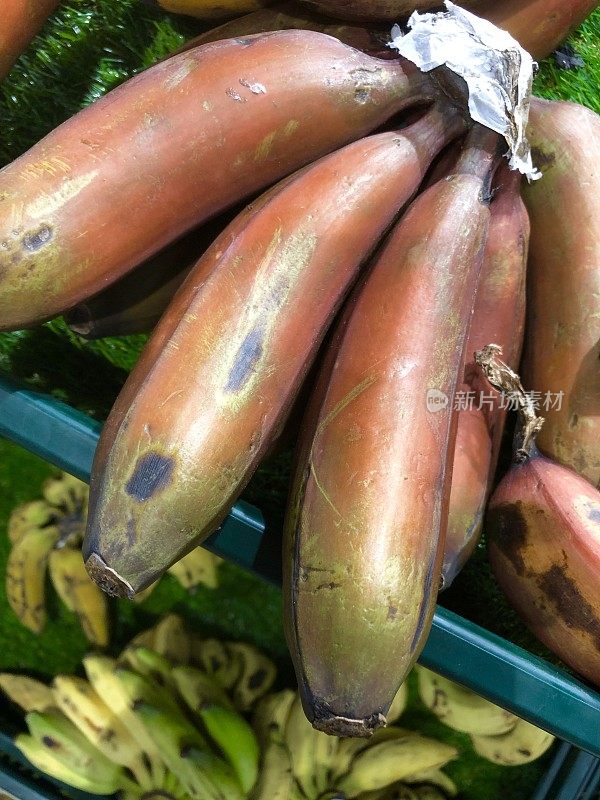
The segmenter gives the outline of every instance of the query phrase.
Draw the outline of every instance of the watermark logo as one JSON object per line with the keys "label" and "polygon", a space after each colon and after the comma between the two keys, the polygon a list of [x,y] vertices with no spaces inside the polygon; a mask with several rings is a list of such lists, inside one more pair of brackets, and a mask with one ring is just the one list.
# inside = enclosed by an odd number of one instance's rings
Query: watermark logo
{"label": "watermark logo", "polygon": [[449,399],[446,393],[434,388],[427,389],[426,402],[428,411],[433,413],[441,411],[447,408],[449,404]]}
{"label": "watermark logo", "polygon": [[[508,393],[464,391],[457,391],[454,396],[452,406],[453,410],[466,411],[487,409],[491,410],[495,408],[509,410],[518,410],[520,406],[519,400],[515,395]],[[561,410],[564,392],[545,392],[531,391],[525,393],[533,409],[537,411]],[[426,395],[427,410],[433,413],[447,409],[451,403],[447,394],[435,388],[429,388]]]}

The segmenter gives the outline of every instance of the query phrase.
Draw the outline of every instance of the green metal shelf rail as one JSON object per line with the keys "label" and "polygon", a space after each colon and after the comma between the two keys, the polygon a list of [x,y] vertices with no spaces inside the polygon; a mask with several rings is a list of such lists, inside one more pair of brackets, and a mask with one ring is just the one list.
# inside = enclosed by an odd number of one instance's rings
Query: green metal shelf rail
{"label": "green metal shelf rail", "polygon": [[[438,605],[429,637],[420,659],[422,664],[462,684],[581,749],[600,758],[600,694],[554,666]],[[80,412],[54,399],[31,390],[7,377],[0,376],[0,433],[52,463],[84,480],[88,480],[101,425]],[[236,503],[224,524],[205,544],[212,551],[274,582],[278,582],[281,566],[279,532],[267,530],[261,511],[241,501]]]}

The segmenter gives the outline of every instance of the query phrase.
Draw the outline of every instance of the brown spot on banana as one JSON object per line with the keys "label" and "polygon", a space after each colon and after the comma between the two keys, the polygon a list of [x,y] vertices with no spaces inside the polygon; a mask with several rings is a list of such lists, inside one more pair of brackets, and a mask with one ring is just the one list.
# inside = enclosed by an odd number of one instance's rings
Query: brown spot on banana
{"label": "brown spot on banana", "polygon": [[556,564],[536,579],[539,587],[549,599],[564,622],[569,627],[581,630],[589,634],[593,639],[596,648],[600,651],[600,622],[593,609],[582,594],[574,580],[567,573],[565,567]]}

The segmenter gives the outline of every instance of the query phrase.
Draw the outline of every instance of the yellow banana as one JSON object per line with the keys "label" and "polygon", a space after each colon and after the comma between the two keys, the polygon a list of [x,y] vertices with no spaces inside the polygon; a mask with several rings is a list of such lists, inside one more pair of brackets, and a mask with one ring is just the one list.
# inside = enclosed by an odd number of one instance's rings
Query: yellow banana
{"label": "yellow banana", "polygon": [[194,636],[191,640],[192,652],[192,661],[197,664],[208,674],[212,676],[225,690],[230,690],[238,680],[242,672],[242,660],[237,655],[229,651],[221,641],[214,639],[201,639]]}
{"label": "yellow banana", "polygon": [[131,699],[122,682],[117,675],[117,663],[114,659],[96,654],[88,654],[82,659],[87,678],[99,696],[104,699],[141,747],[150,761],[152,776],[156,782],[163,780],[165,775],[164,764],[161,754],[154,741],[148,734],[145,727],[134,713],[131,704]]}
{"label": "yellow banana", "polygon": [[408,784],[426,784],[436,787],[441,790],[444,797],[455,797],[458,793],[458,788],[452,779],[439,769],[431,769],[429,770],[423,770],[417,773],[414,773],[403,779]]}
{"label": "yellow banana", "polygon": [[20,537],[11,550],[8,558],[6,576],[6,591],[9,604],[24,625],[35,633],[40,633],[46,623],[45,592],[46,572],[49,554],[58,538],[58,530],[54,525],[41,529],[30,529]]}
{"label": "yellow banana", "polygon": [[57,515],[56,509],[52,508],[45,500],[35,500],[17,507],[13,510],[8,520],[7,531],[8,537],[11,543],[15,544],[23,533],[33,528],[43,528],[56,521]]}
{"label": "yellow banana", "polygon": [[20,733],[14,740],[15,745],[29,761],[36,768],[56,779],[75,788],[92,794],[105,795],[113,795],[121,786],[120,782],[109,775],[102,777],[88,775],[86,771],[78,772],[68,767],[56,758],[51,751],[32,736]]}
{"label": "yellow banana", "polygon": [[408,700],[408,687],[406,681],[400,685],[400,686],[393,700],[389,710],[386,716],[387,724],[390,725],[394,723],[402,714],[405,711]]}
{"label": "yellow banana", "polygon": [[89,641],[101,647],[107,646],[109,639],[108,609],[106,596],[89,577],[80,550],[66,546],[52,551],[49,557],[49,570],[53,585],[64,604],[77,615],[84,634]]}
{"label": "yellow banana", "polygon": [[307,719],[303,710],[299,695],[296,696],[290,710],[284,733],[285,743],[290,756],[293,774],[305,795],[309,799],[318,797],[319,791],[315,781],[316,749],[317,737],[313,734],[317,733]]}
{"label": "yellow banana", "polygon": [[442,742],[424,737],[416,733],[410,732],[403,736],[386,740],[363,749],[354,759],[349,772],[338,781],[337,787],[345,792],[348,798],[355,798],[362,792],[379,789],[402,780],[408,775],[421,770],[441,767],[458,755],[456,749]]}
{"label": "yellow banana", "polygon": [[154,643],[152,649],[175,664],[188,664],[191,656],[191,646],[190,637],[187,632],[182,618],[175,614],[168,614],[160,620],[154,629]]}
{"label": "yellow banana", "polygon": [[167,571],[176,578],[183,588],[192,591],[201,583],[208,588],[215,589],[219,586],[218,568],[222,561],[219,557],[202,547],[197,547],[170,567]]}
{"label": "yellow banana", "polygon": [[43,712],[55,706],[56,704],[52,690],[45,684],[30,677],[8,673],[0,673],[0,689],[8,696],[10,700],[18,705],[26,712],[35,711]]}
{"label": "yellow banana", "polygon": [[233,697],[235,705],[243,711],[249,710],[259,698],[268,692],[275,680],[277,672],[273,661],[251,645],[238,642],[226,643],[226,649],[234,659],[237,659],[240,665],[240,673],[233,689]]}
{"label": "yellow banana", "polygon": [[363,738],[341,738],[332,765],[332,779],[334,782],[346,774],[350,770],[351,764],[357,754],[369,747],[384,741],[391,739],[405,737],[413,734],[409,730],[394,726],[390,726],[377,729],[369,739]]}
{"label": "yellow banana", "polygon": [[459,685],[419,665],[417,669],[419,693],[424,704],[445,724],[457,731],[477,735],[497,735],[502,734],[514,728],[518,718],[510,712],[481,697],[474,692]]}
{"label": "yellow banana", "polygon": [[494,763],[508,766],[519,765],[531,762],[543,755],[554,742],[555,736],[520,718],[511,732],[496,736],[471,736],[474,748],[479,755]]}
{"label": "yellow banana", "polygon": [[253,723],[262,751],[258,781],[250,795],[251,800],[305,800],[305,796],[302,792],[293,774],[290,755],[284,740],[284,734],[291,708],[297,695],[290,690],[284,690],[264,696],[257,704],[253,717]]}
{"label": "yellow banana", "polygon": [[66,515],[71,515],[76,514],[84,516],[87,512],[87,506],[89,494],[89,487],[83,482],[68,473],[62,472],[59,477],[47,479],[42,486],[42,493],[46,501],[51,505],[63,510]]}
{"label": "yellow banana", "polygon": [[154,649],[155,632],[155,628],[153,627],[137,633],[124,650],[131,647],[145,647],[149,649]]}
{"label": "yellow banana", "polygon": [[198,713],[204,704],[212,704],[233,710],[234,706],[226,693],[213,677],[196,668],[183,666],[172,669],[172,677],[179,693],[191,710]]}
{"label": "yellow banana", "polygon": [[268,1],[254,0],[154,0],[155,4],[167,11],[178,14],[193,16],[199,19],[217,19],[241,16],[258,10],[270,4],[273,0]]}
{"label": "yellow banana", "polygon": [[75,676],[59,675],[54,678],[53,691],[56,705],[103,755],[115,763],[129,768],[142,788],[151,788],[152,784],[151,776],[144,764],[144,756],[140,744],[119,719],[115,712],[96,692],[87,680]]}

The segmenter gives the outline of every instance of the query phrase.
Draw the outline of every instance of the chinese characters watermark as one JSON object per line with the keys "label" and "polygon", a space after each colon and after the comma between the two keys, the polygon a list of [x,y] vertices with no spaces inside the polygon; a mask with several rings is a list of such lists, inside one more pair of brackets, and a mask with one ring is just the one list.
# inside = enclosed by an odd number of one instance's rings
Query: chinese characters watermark
{"label": "chinese characters watermark", "polygon": [[[496,408],[503,410],[518,410],[519,406],[517,398],[511,394],[502,392],[464,391],[458,391],[454,394],[452,409],[459,411],[467,411],[488,409],[492,410]],[[564,391],[554,392],[529,391],[524,394],[529,398],[534,410],[542,411],[561,410]],[[426,395],[427,410],[433,413],[441,411],[449,407],[450,400],[447,394],[437,389],[429,388]]]}

